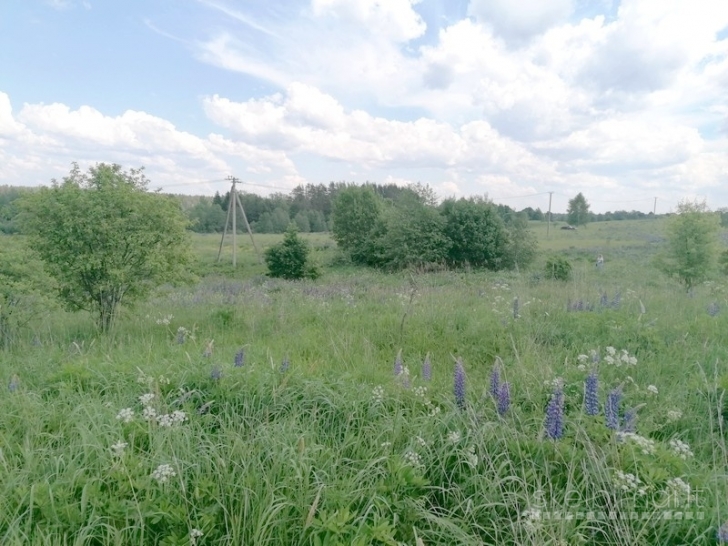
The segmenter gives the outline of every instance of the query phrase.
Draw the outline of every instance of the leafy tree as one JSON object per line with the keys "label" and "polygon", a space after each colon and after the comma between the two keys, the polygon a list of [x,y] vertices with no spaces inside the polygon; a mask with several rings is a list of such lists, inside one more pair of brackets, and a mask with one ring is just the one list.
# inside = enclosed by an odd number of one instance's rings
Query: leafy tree
{"label": "leafy tree", "polygon": [[269,272],[269,276],[293,280],[307,278],[316,279],[320,274],[318,268],[309,261],[310,248],[306,241],[299,238],[296,224],[291,222],[285,234],[283,241],[265,250],[265,260]]}
{"label": "leafy tree", "polygon": [[171,198],[146,192],[148,182],[141,169],[124,172],[120,166],[100,163],[83,174],[76,163],[61,184],[54,180],[52,187],[42,189],[25,198],[21,204],[25,214],[24,229],[50,275],[56,280],[61,300],[72,310],[84,309],[96,314],[100,329],[105,332],[111,328],[122,302],[133,302],[143,297],[153,288],[164,282],[175,280],[188,259],[186,221],[177,202]]}
{"label": "leafy tree", "polygon": [[371,187],[361,186],[351,186],[346,188],[339,190],[335,199],[332,212],[333,226],[333,238],[341,249],[348,254],[354,263],[365,264],[372,264],[372,256],[373,232],[381,214],[383,206],[382,199],[376,195]]}
{"label": "leafy tree", "polygon": [[717,215],[709,211],[705,202],[691,201],[681,201],[678,206],[677,213],[669,219],[667,230],[667,247],[663,253],[658,256],[657,264],[665,273],[678,279],[689,290],[698,283],[705,279],[715,264],[717,251],[717,234],[719,227],[719,220]]}
{"label": "leafy tree", "polygon": [[582,193],[578,193],[574,198],[569,201],[567,212],[567,220],[569,224],[575,226],[586,225],[589,220],[589,211],[590,205],[586,200]]}
{"label": "leafy tree", "polygon": [[225,224],[227,218],[226,213],[218,204],[203,196],[198,202],[187,211],[187,215],[190,221],[190,226],[193,231],[201,233],[223,232]]}
{"label": "leafy tree", "polygon": [[476,198],[466,199],[457,200],[451,199],[445,201],[441,206],[441,212],[445,221],[444,234],[449,241],[448,261],[451,265],[460,266],[468,264],[474,267],[484,267],[489,269],[496,270],[506,267],[508,263],[508,249],[509,241],[508,234],[503,221],[492,204],[485,200]]}
{"label": "leafy tree", "polygon": [[508,266],[518,269],[527,266],[535,259],[537,250],[537,241],[533,232],[529,229],[528,220],[528,215],[524,212],[511,214],[507,219],[506,225],[509,237],[508,252]]}
{"label": "leafy tree", "polygon": [[572,270],[572,265],[567,259],[562,257],[552,256],[547,259],[545,266],[545,272],[546,278],[566,281],[571,278]]}
{"label": "leafy tree", "polygon": [[382,214],[378,228],[375,232],[374,246],[377,264],[384,268],[397,270],[413,266],[417,267],[429,264],[445,263],[450,242],[443,232],[445,221],[436,208],[415,202],[405,207],[391,207]]}
{"label": "leafy tree", "polygon": [[295,216],[293,220],[297,226],[299,232],[306,233],[310,232],[311,230],[310,226],[309,217],[306,211],[300,210]]}

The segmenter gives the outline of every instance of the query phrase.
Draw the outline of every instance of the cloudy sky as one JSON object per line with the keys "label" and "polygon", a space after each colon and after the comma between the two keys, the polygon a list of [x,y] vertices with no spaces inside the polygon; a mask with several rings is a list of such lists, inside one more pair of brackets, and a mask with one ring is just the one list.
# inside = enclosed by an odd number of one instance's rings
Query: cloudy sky
{"label": "cloudy sky", "polygon": [[118,162],[126,167],[145,166],[153,187],[176,193],[209,194],[227,189],[226,175],[235,175],[246,183],[245,189],[263,194],[307,182],[364,181],[430,184],[441,197],[485,195],[518,209],[528,206],[546,208],[552,191],[554,212],[565,211],[568,199],[582,191],[595,212],[620,209],[650,211],[667,212],[682,198],[705,198],[712,208],[728,206],[728,0],[111,0],[2,0],[0,7],[0,185],[41,185],[67,174],[72,163]]}

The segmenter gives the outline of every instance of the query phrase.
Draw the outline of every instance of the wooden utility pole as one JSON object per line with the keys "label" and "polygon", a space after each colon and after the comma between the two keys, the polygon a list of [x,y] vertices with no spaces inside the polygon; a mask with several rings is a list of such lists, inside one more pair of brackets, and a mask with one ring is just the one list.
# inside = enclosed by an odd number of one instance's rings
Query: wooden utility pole
{"label": "wooden utility pole", "polygon": [[551,216],[551,210],[552,200],[553,190],[547,193],[549,193],[549,202],[547,224],[547,236],[548,238],[550,232]]}
{"label": "wooden utility pole", "polygon": [[656,213],[657,197],[654,197],[653,213],[653,217]]}
{"label": "wooden utility pole", "polygon": [[226,222],[219,249],[217,261],[220,262],[221,253],[223,244],[230,221],[231,213],[232,215],[232,240],[233,244],[232,255],[232,259],[233,267],[236,267],[237,257],[237,236],[236,208],[240,208],[244,222],[257,256],[259,263],[263,263],[258,248],[256,244],[245,212],[242,203],[238,194],[236,184],[239,182],[237,178],[230,176],[228,178],[232,183],[228,201],[228,208]]}

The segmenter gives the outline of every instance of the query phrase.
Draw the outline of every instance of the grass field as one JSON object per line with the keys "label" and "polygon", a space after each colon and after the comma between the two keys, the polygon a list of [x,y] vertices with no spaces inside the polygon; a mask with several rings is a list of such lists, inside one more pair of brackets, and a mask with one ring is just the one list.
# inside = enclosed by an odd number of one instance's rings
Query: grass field
{"label": "grass field", "polygon": [[[542,251],[533,269],[515,273],[454,272],[385,274],[335,264],[336,249],[327,235],[307,235],[325,275],[315,282],[285,282],[265,278],[247,237],[239,236],[238,267],[233,272],[229,245],[215,264],[221,236],[194,236],[193,244],[199,281],[190,286],[161,288],[146,304],[125,311],[114,333],[99,337],[90,317],[53,309],[27,326],[16,345],[0,353],[0,374],[8,387],[0,398],[0,544],[322,545],[649,545],[715,544],[718,528],[728,519],[724,417],[728,412],[728,305],[725,279],[717,278],[688,293],[653,269],[650,261],[662,241],[661,220],[597,223],[574,232],[534,225]],[[572,281],[546,281],[539,270],[551,252],[569,257],[575,269]],[[280,236],[257,236],[262,249]],[[593,267],[597,253],[606,256],[603,270]]]}

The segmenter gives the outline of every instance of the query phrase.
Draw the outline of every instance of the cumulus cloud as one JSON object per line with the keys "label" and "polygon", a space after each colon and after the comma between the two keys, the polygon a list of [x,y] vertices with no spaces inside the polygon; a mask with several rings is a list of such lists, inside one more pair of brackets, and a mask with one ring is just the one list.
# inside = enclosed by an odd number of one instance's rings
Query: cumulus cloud
{"label": "cumulus cloud", "polygon": [[558,23],[565,22],[574,10],[574,0],[521,0],[517,2],[510,0],[471,0],[467,13],[479,22],[491,27],[495,33],[507,41],[521,42],[541,33]]}
{"label": "cumulus cloud", "polygon": [[412,7],[421,0],[312,0],[311,6],[313,14],[317,17],[327,16],[361,25],[373,33],[383,35],[396,42],[405,42],[421,36],[426,31],[426,25],[423,19]]}

